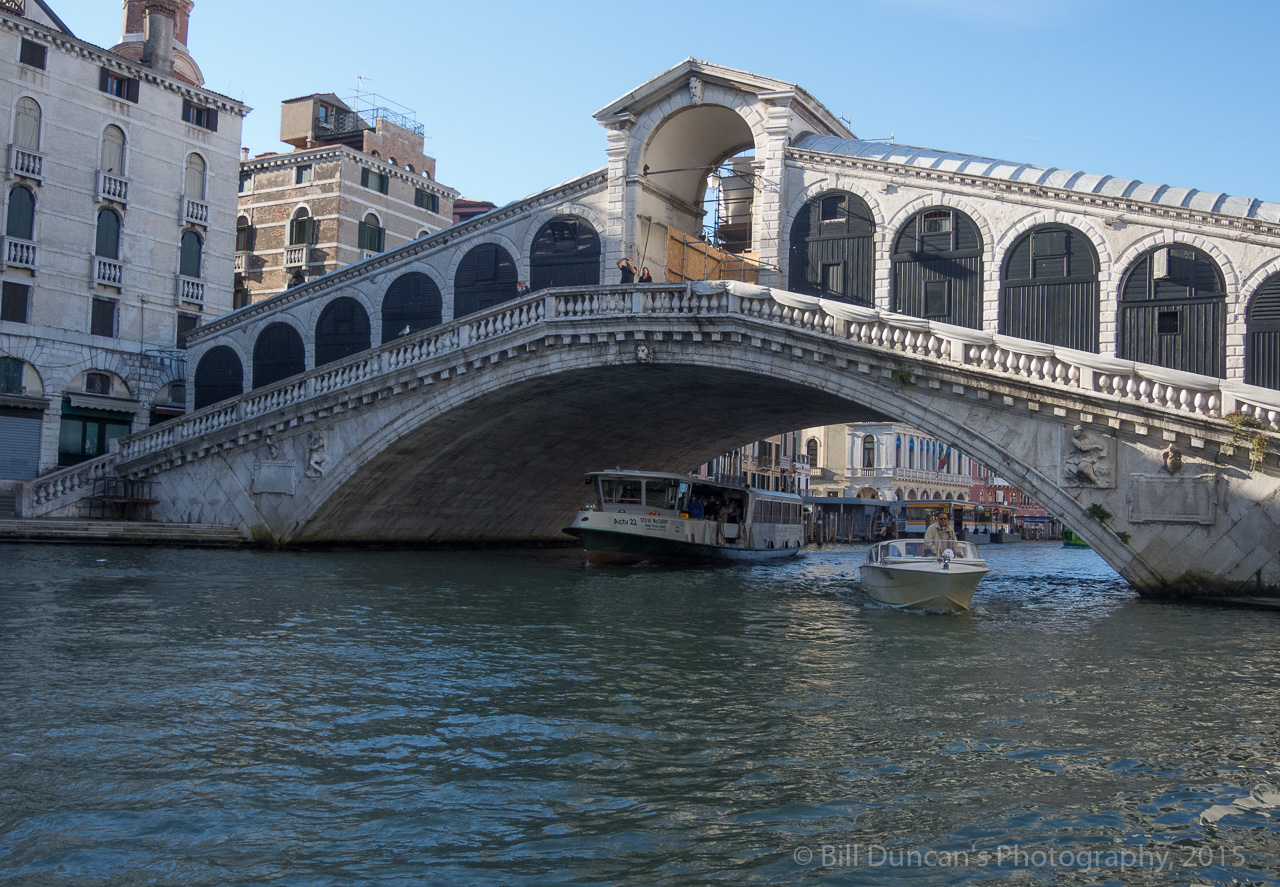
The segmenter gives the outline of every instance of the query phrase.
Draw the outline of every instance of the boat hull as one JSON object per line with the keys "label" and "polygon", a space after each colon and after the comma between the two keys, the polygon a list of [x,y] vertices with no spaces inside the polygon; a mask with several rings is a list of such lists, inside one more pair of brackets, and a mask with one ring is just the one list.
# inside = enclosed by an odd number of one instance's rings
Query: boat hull
{"label": "boat hull", "polygon": [[952,562],[945,570],[941,564],[913,564],[861,565],[860,570],[862,589],[874,600],[893,606],[962,612],[970,609],[973,596],[980,581],[990,571],[986,567]]}
{"label": "boat hull", "polygon": [[568,527],[565,532],[582,540],[588,563],[596,564],[629,565],[641,563],[672,564],[720,564],[769,562],[793,558],[800,552],[799,548],[754,549],[737,546],[705,544],[599,529]]}

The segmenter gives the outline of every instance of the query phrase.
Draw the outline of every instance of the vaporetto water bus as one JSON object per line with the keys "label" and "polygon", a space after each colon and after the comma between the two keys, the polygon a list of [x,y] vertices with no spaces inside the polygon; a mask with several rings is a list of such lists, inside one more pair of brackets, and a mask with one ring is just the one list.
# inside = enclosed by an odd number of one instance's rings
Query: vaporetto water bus
{"label": "vaporetto water bus", "polygon": [[753,488],[744,483],[712,482],[680,474],[618,469],[587,474],[587,483],[593,486],[595,501],[587,504],[564,532],[581,539],[589,563],[615,564],[654,563],[706,563],[759,562],[794,557],[803,545],[802,499],[796,495]]}

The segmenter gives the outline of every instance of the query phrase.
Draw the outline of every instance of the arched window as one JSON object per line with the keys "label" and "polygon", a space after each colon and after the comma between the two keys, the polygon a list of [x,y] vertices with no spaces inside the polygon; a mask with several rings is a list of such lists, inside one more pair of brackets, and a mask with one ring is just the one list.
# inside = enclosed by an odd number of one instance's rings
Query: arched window
{"label": "arched window", "polygon": [[1188,372],[1221,377],[1225,375],[1226,298],[1223,274],[1208,253],[1186,245],[1156,247],[1141,255],[1128,270],[1121,285],[1117,346],[1117,357]]}
{"label": "arched window", "polygon": [[206,164],[203,158],[198,154],[193,153],[189,155],[186,162],[184,180],[184,196],[193,200],[201,201],[205,199]]}
{"label": "arched window", "polygon": [[125,173],[125,137],[122,129],[110,124],[103,132],[101,158],[101,171],[123,177]]}
{"label": "arched window", "polygon": [[382,326],[381,339],[384,344],[400,336],[416,332],[440,324],[442,319],[442,297],[438,286],[428,275],[418,272],[409,272],[399,277],[392,283],[383,299],[381,315]]}
{"label": "arched window", "polygon": [[900,435],[896,437],[895,450],[895,468],[903,468],[902,449],[902,440]]}
{"label": "arched window", "polygon": [[7,236],[17,239],[29,241],[34,240],[34,193],[27,187],[20,185],[12,188],[9,193],[5,232]]}
{"label": "arched window", "polygon": [[105,208],[98,212],[95,245],[95,255],[99,257],[114,260],[119,260],[119,249],[121,222],[120,217],[113,209]]}
{"label": "arched window", "polygon": [[181,238],[180,271],[181,276],[197,279],[201,278],[202,254],[202,241],[196,232],[188,230],[183,232]]}
{"label": "arched window", "polygon": [[517,268],[510,255],[501,247],[494,244],[480,244],[470,250],[464,257],[455,275],[454,290],[454,317],[458,318],[474,312],[483,310],[516,297]]}
{"label": "arched window", "polygon": [[918,213],[908,220],[898,235],[893,252],[893,310],[901,313],[978,329],[982,324],[982,239],[976,224],[964,213],[950,208],[936,207]]}
{"label": "arched window", "polygon": [[790,239],[788,288],[792,291],[858,304],[870,305],[874,304],[874,221],[868,205],[854,194],[842,191],[829,191],[806,203],[793,222]]}
{"label": "arched window", "polygon": [[370,348],[371,332],[368,314],[360,302],[348,297],[339,297],[332,300],[322,312],[317,322],[315,340],[316,355],[314,364],[318,367]]}
{"label": "arched window", "polygon": [[308,208],[304,206],[296,209],[290,222],[289,231],[289,245],[304,245],[316,243],[316,220],[311,218]]}
{"label": "arched window", "polygon": [[876,467],[876,440],[873,435],[869,434],[863,436],[862,449],[862,468],[872,469]]}
{"label": "arched window", "polygon": [[599,237],[593,226],[586,220],[574,215],[564,215],[552,219],[541,226],[533,242],[530,258],[530,288],[535,291],[546,287],[598,285],[600,281],[600,262],[601,250]]}
{"label": "arched window", "polygon": [[1280,389],[1280,272],[1270,276],[1258,291],[1249,307],[1246,320],[1245,383]]}
{"label": "arched window", "polygon": [[1063,225],[1049,224],[1035,227],[1020,238],[1009,251],[1002,270],[998,331],[1003,334],[1095,353],[1099,347],[1099,291],[1097,254],[1090,240],[1079,230]]}
{"label": "arched window", "polygon": [[380,252],[384,249],[385,241],[385,229],[381,227],[378,217],[372,213],[368,213],[360,224],[358,232],[358,248],[363,251],[374,252]]}
{"label": "arched window", "polygon": [[815,437],[809,439],[806,444],[806,452],[811,467],[818,467],[819,447],[819,440]]}
{"label": "arched window", "polygon": [[252,251],[254,246],[254,229],[250,224],[249,219],[242,215],[237,218],[236,233],[236,252],[245,252]]}
{"label": "arched window", "polygon": [[281,322],[269,325],[258,337],[255,343],[253,358],[253,389],[261,388],[305,371],[305,353],[302,337],[291,325]]}
{"label": "arched window", "polygon": [[228,346],[216,346],[202,356],[196,368],[195,383],[194,408],[199,409],[239,395],[243,393],[243,368],[239,356]]}
{"label": "arched window", "polygon": [[42,115],[40,106],[36,101],[28,97],[23,97],[16,102],[13,131],[13,143],[16,147],[35,152],[40,150],[41,119]]}

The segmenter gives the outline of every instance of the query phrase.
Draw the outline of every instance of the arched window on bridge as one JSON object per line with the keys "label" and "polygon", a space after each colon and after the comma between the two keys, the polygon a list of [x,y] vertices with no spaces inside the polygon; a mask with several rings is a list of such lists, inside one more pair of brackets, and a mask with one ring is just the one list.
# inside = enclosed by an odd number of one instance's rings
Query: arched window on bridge
{"label": "arched window on bridge", "polygon": [[454,317],[458,318],[516,298],[517,272],[514,260],[502,247],[494,244],[480,244],[469,251],[464,257],[455,275],[454,288]]}
{"label": "arched window on bridge", "polygon": [[253,358],[253,388],[257,389],[305,371],[305,350],[301,335],[291,325],[281,322],[277,322],[268,326],[258,337],[255,343]]}
{"label": "arched window on bridge", "polygon": [[243,393],[243,367],[240,359],[232,348],[225,346],[216,346],[202,356],[196,368],[195,377],[194,408],[199,409],[239,395]]}
{"label": "arched window on bridge", "polygon": [[900,313],[978,329],[982,326],[982,240],[977,225],[964,212],[944,207],[935,207],[918,213],[908,220],[897,237],[893,252],[893,310]]}
{"label": "arched window on bridge", "polygon": [[1036,226],[1021,237],[1008,252],[1002,271],[998,331],[1003,334],[1084,351],[1099,352],[1099,265],[1096,251],[1087,237],[1077,229],[1059,223]]}
{"label": "arched window on bridge", "polygon": [[327,304],[317,321],[315,337],[315,365],[318,367],[371,348],[371,327],[368,313],[358,301],[349,297],[337,297]]}
{"label": "arched window on bridge", "polygon": [[530,287],[534,291],[549,287],[598,285],[600,281],[600,264],[601,248],[598,233],[588,221],[575,215],[563,215],[546,222],[539,230],[533,242],[530,258]]}
{"label": "arched window on bridge", "polygon": [[398,277],[387,290],[382,303],[381,316],[382,327],[381,342],[385,344],[402,335],[408,335],[440,324],[442,320],[442,296],[439,288],[431,277],[422,272],[409,272]]}
{"label": "arched window on bridge", "polygon": [[1117,350],[1117,357],[1188,372],[1221,377],[1225,375],[1226,298],[1223,274],[1208,253],[1187,245],[1165,245],[1147,251],[1136,260],[1126,273],[1121,287]]}
{"label": "arched window on bridge", "polygon": [[1267,279],[1252,300],[1247,313],[1245,359],[1245,383],[1280,389],[1280,272]]}
{"label": "arched window on bridge", "polygon": [[866,434],[863,438],[862,445],[862,467],[866,469],[871,469],[876,467],[876,440],[874,436],[870,434]]}
{"label": "arched window on bridge", "polygon": [[805,204],[792,223],[790,243],[788,290],[856,304],[874,305],[874,221],[868,205],[854,194],[842,191],[827,191]]}

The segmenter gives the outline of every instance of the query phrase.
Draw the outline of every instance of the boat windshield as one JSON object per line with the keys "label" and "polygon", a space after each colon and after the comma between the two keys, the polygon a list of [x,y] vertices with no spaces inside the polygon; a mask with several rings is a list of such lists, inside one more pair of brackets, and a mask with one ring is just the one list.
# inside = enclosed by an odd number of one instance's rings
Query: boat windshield
{"label": "boat windshield", "polygon": [[[936,558],[942,555],[935,550],[934,545],[923,541],[913,540],[898,540],[888,544],[883,556],[891,558],[912,558],[919,557]],[[944,551],[951,551],[954,558],[965,559],[978,559],[978,555],[970,542],[952,541],[945,543]]]}
{"label": "boat windshield", "polygon": [[612,511],[632,505],[632,511],[645,510],[660,510],[675,511],[687,508],[691,484],[674,479],[634,477],[608,477],[600,479],[600,508]]}

